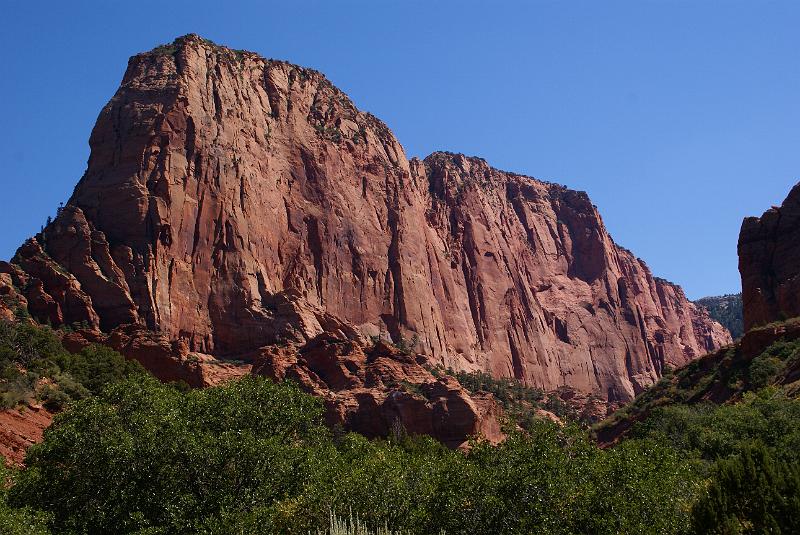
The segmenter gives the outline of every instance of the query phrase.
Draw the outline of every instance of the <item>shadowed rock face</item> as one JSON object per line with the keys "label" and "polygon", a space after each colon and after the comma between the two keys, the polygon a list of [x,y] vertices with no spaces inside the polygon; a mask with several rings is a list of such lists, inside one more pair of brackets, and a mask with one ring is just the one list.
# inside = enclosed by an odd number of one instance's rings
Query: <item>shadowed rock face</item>
{"label": "shadowed rock face", "polygon": [[[549,391],[565,384],[616,401],[627,399],[656,380],[665,365],[677,366],[731,341],[728,332],[687,300],[679,287],[653,277],[642,261],[613,243],[587,194],[492,168],[482,159],[444,153],[410,161],[386,125],[359,110],[319,72],[217,46],[192,35],[131,59],[119,90],[101,113],[91,137],[89,166],[66,206],[38,239],[27,243],[3,270],[29,289],[25,295],[34,316],[56,323],[80,322],[106,331],[136,323],[186,345],[188,351],[224,356],[244,355],[276,342],[304,343],[320,332],[352,325],[365,334],[388,333],[394,340],[415,338],[415,350],[427,356],[429,363],[514,377]],[[311,318],[293,312],[299,299],[323,313]],[[312,329],[292,327],[296,321],[316,322]]]}
{"label": "shadowed rock face", "polygon": [[760,217],[747,217],[743,222],[738,242],[739,268],[742,279],[742,294],[745,331],[759,325],[793,317],[800,316],[800,183],[791,190],[781,207],[772,207]]}

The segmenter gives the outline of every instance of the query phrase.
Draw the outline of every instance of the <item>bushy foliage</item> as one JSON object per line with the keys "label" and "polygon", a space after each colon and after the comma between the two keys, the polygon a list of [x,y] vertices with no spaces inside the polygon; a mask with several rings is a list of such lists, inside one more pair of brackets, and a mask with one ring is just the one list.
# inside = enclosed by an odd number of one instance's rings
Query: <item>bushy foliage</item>
{"label": "bushy foliage", "polygon": [[727,535],[744,534],[800,534],[800,464],[774,459],[769,449],[759,442],[743,447],[738,455],[718,461],[714,468],[712,481],[709,490],[693,509],[692,526],[695,533]]}
{"label": "bushy foliage", "polygon": [[[506,416],[510,419],[511,423],[524,429],[528,429],[535,424],[541,417],[536,414],[536,409],[540,408],[551,412],[561,419],[586,425],[588,421],[582,419],[582,415],[560,398],[558,394],[553,392],[547,393],[540,389],[526,385],[516,379],[503,377],[496,378],[487,373],[480,371],[469,372],[446,369],[447,374],[454,376],[470,393],[483,391],[491,393],[500,402]],[[442,368],[433,368],[433,373],[439,373],[446,371]]]}
{"label": "bushy foliage", "polygon": [[798,533],[800,513],[800,400],[789,398],[780,388],[770,387],[755,393],[747,393],[741,402],[719,406],[710,404],[694,405],[674,405],[658,409],[647,419],[634,427],[630,436],[659,441],[686,454],[687,462],[696,459],[697,473],[705,473],[708,479],[708,490],[694,507],[692,515],[694,534],[711,533],[724,535],[752,533]]}
{"label": "bushy foliage", "polygon": [[595,431],[600,435],[622,422],[638,420],[658,412],[659,407],[703,406],[710,399],[734,401],[771,385],[778,386],[783,390],[800,388],[800,384],[792,384],[800,374],[800,339],[788,339],[783,338],[775,341],[754,357],[748,356],[739,344],[721,350],[694,361],[678,370],[638,396],[632,401],[595,427]]}
{"label": "bushy foliage", "polygon": [[7,468],[0,457],[0,533],[7,535],[47,535],[49,532],[47,524],[47,515],[33,510],[27,507],[13,507],[8,504],[8,497],[9,489],[13,486],[16,473],[13,469]]}
{"label": "bushy foliage", "polygon": [[[577,424],[563,426],[533,418],[497,446],[475,441],[468,452],[451,451],[432,439],[396,433],[386,440],[369,440],[359,435],[331,431],[323,424],[323,403],[289,383],[275,384],[266,379],[249,377],[214,388],[195,390],[160,383],[112,351],[94,345],[75,355],[64,350],[53,330],[0,323],[0,362],[6,394],[11,377],[51,402],[67,406],[46,432],[44,441],[30,449],[22,472],[0,471],[0,533],[105,534],[347,533],[470,534],[682,534],[797,533],[800,514],[800,401],[775,381],[798,357],[797,341],[780,341],[749,362],[732,351],[706,375],[697,363],[667,378],[642,398],[649,416],[636,424],[627,439],[613,448],[600,450]],[[480,374],[458,374],[467,389],[492,391],[509,411],[528,409],[547,402],[542,392]],[[742,385],[740,401],[723,405],[694,402],[716,382],[733,379]],[[760,373],[758,359],[777,368]],[[756,384],[774,385],[755,391]]]}
{"label": "bushy foliage", "polygon": [[[610,430],[629,428],[627,439],[656,441],[683,455],[686,463],[705,481],[706,490],[693,508],[693,533],[737,534],[742,533],[798,533],[798,526],[794,524],[800,499],[796,474],[800,472],[800,348],[800,339],[792,339],[796,326],[787,322],[784,336],[775,341],[754,357],[738,344],[693,362],[647,391],[594,430],[601,436]],[[768,336],[775,325],[765,327]],[[724,400],[720,405],[708,400]]]}
{"label": "bushy foliage", "polygon": [[457,378],[462,385],[471,392],[484,391],[492,393],[505,408],[510,408],[516,403],[526,402],[535,405],[544,400],[545,396],[542,390],[526,386],[519,381],[509,378],[496,378],[487,373],[480,371],[471,372],[448,370],[450,374]]}
{"label": "bushy foliage", "polygon": [[[92,345],[85,348],[78,353],[71,353],[63,347],[55,331],[48,327],[37,326],[26,323],[15,323],[0,321],[0,399],[3,408],[11,408],[24,401],[39,398],[50,410],[59,410],[72,400],[82,399],[99,392],[105,385],[133,374],[143,373],[141,366],[134,362],[128,361],[118,353],[104,346]],[[47,380],[47,384],[39,384],[43,378]]]}
{"label": "bushy foliage", "polygon": [[247,378],[216,388],[184,392],[146,377],[134,377],[107,388],[99,395],[75,403],[47,430],[44,442],[30,449],[24,470],[10,491],[12,504],[49,516],[52,533],[267,533],[306,534],[329,528],[331,511],[346,511],[371,530],[385,528],[408,533],[542,533],[553,534],[680,533],[689,523],[686,511],[699,489],[697,480],[678,453],[648,440],[633,440],[606,452],[595,447],[582,429],[538,421],[528,434],[514,434],[499,447],[477,442],[468,453],[449,450],[431,439],[403,437],[375,441],[353,434],[334,436],[322,423],[322,403],[288,383],[274,384],[261,378]]}
{"label": "bushy foliage", "polygon": [[297,493],[305,471],[313,466],[304,462],[309,444],[323,431],[319,423],[322,408],[317,400],[291,388],[278,388],[264,381],[246,380],[218,389],[183,393],[144,375],[110,386],[102,395],[78,402],[71,411],[60,415],[46,434],[45,442],[32,448],[25,460],[29,467],[12,490],[16,500],[53,513],[55,532],[102,533],[131,533],[154,527],[166,533],[191,533],[204,528],[204,524],[221,522],[233,511],[257,509],[259,503],[273,502],[284,493]]}
{"label": "bushy foliage", "polygon": [[778,388],[768,388],[756,393],[747,393],[741,402],[719,406],[708,403],[696,405],[673,405],[656,409],[651,416],[634,427],[630,436],[667,442],[677,450],[691,452],[703,459],[709,461],[734,455],[742,448],[756,441],[760,441],[786,458],[800,461],[800,400],[789,398]]}
{"label": "bushy foliage", "polygon": [[780,378],[785,369],[796,367],[800,358],[800,340],[778,340],[750,362],[747,372],[747,379],[751,388],[756,389],[769,385]]}

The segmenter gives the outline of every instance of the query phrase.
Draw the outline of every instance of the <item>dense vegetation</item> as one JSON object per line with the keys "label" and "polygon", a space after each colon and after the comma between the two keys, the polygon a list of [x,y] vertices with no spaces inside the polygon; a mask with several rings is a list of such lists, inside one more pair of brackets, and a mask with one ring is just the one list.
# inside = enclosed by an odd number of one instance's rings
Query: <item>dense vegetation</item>
{"label": "dense vegetation", "polygon": [[477,443],[468,454],[447,449],[430,439],[403,437],[374,442],[354,434],[334,435],[322,423],[322,404],[290,384],[274,384],[265,379],[249,378],[220,387],[184,392],[143,375],[119,382],[94,397],[76,402],[47,432],[45,442],[30,449],[27,466],[9,492],[9,503],[48,515],[53,533],[307,533],[328,525],[330,511],[351,511],[372,528],[385,525],[415,533],[643,533],[678,533],[688,522],[684,511],[700,491],[697,478],[675,452],[647,440],[632,441],[607,452],[594,446],[583,431],[540,421],[526,436],[516,435],[498,447]]}
{"label": "dense vegetation", "polygon": [[800,401],[789,397],[778,387],[769,387],[755,393],[746,393],[742,402],[718,406],[708,403],[693,405],[671,405],[658,408],[645,420],[635,425],[628,439],[656,441],[684,454],[688,461],[695,464],[695,472],[709,481],[709,487],[694,508],[692,521],[695,533],[735,534],[740,533],[800,533]]}
{"label": "dense vegetation", "polygon": [[[535,412],[537,408],[546,410],[551,412],[560,418],[574,422],[581,422],[581,415],[574,409],[567,404],[554,392],[546,393],[540,389],[527,386],[515,379],[502,377],[496,378],[487,373],[479,371],[469,372],[446,369],[447,373],[455,377],[466,389],[472,393],[483,391],[493,394],[502,406],[505,414],[516,424],[525,429],[531,426],[539,419]],[[442,373],[443,369],[432,368],[433,374]]]}
{"label": "dense vegetation", "polygon": [[0,408],[11,408],[23,402],[40,401],[50,410],[61,410],[67,403],[98,393],[103,386],[134,373],[142,373],[143,369],[135,362],[127,361],[118,353],[104,346],[90,345],[76,354],[65,350],[55,332],[47,327],[39,327],[26,323],[12,323],[0,321]]}
{"label": "dense vegetation", "polygon": [[626,427],[631,423],[645,418],[659,407],[675,405],[697,405],[708,401],[719,403],[736,401],[749,392],[754,392],[771,385],[777,386],[790,397],[796,397],[800,389],[800,319],[794,319],[780,324],[763,326],[750,331],[749,336],[757,339],[761,332],[769,336],[776,325],[785,331],[785,335],[779,337],[752,355],[739,343],[721,349],[694,361],[677,371],[666,370],[661,380],[599,425],[594,428],[601,438],[610,432],[614,434],[615,428]]}
{"label": "dense vegetation", "polygon": [[[741,365],[737,371],[750,386],[739,403],[722,405],[690,402],[650,405],[649,416],[635,425],[625,440],[611,449],[598,449],[584,429],[534,419],[498,447],[475,442],[469,452],[451,451],[431,439],[398,434],[384,440],[370,440],[324,427],[322,403],[289,383],[275,384],[263,378],[247,378],[218,387],[191,391],[160,383],[148,375],[105,365],[85,374],[86,360],[104,361],[104,356],[63,356],[53,331],[17,327],[17,351],[38,348],[37,358],[25,362],[52,362],[56,373],[70,373],[89,393],[72,400],[47,431],[44,442],[29,449],[25,470],[0,472],[0,533],[32,534],[361,533],[368,527],[381,533],[456,534],[488,533],[603,534],[798,533],[800,512],[800,403],[786,386],[755,387],[765,381],[750,377],[751,368]],[[494,390],[506,404],[543,402],[537,392],[473,375],[464,379],[472,389]],[[790,362],[799,351],[791,341],[781,340],[757,358]],[[680,372],[660,385],[680,385]],[[22,359],[6,352],[10,362]]]}
{"label": "dense vegetation", "polygon": [[[625,440],[652,440],[682,454],[693,467],[694,473],[705,480],[707,487],[693,508],[692,527],[695,533],[737,534],[742,533],[800,533],[800,401],[796,398],[800,390],[800,342],[797,319],[777,326],[784,334],[753,355],[738,344],[693,362],[674,374],[667,375],[657,384],[594,430],[601,437],[610,430],[628,429]],[[776,326],[766,326],[747,334],[757,340]]]}
{"label": "dense vegetation", "polygon": [[705,307],[710,316],[729,330],[734,340],[741,338],[744,332],[742,295],[739,293],[721,296],[707,297],[695,301],[695,304]]}

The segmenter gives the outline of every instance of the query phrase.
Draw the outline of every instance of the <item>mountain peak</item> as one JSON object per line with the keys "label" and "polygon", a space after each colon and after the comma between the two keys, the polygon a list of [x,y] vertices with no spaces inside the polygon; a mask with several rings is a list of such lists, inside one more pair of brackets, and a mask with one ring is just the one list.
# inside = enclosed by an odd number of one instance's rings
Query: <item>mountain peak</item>
{"label": "mountain peak", "polygon": [[[133,58],[120,88],[101,113],[92,134],[90,163],[67,205],[36,243],[22,249],[9,273],[22,280],[31,315],[55,325],[85,322],[106,332],[131,324],[152,330],[194,352],[250,358],[267,345],[308,342],[307,338],[346,324],[364,335],[416,341],[413,348],[430,364],[509,377],[547,390],[567,385],[614,402],[629,399],[657,380],[665,366],[678,366],[730,340],[726,332],[689,302],[677,288],[654,279],[643,263],[613,243],[587,194],[493,168],[484,159],[442,152],[412,163],[386,124],[359,109],[319,72],[228,48],[191,34]],[[287,308],[281,295],[299,302],[295,313]]]}

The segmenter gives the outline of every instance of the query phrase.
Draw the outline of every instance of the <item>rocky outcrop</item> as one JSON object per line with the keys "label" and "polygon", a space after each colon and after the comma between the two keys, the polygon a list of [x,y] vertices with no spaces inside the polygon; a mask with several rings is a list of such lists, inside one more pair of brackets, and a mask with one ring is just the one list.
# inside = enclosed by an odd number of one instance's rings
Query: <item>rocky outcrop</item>
{"label": "rocky outcrop", "polygon": [[679,366],[730,340],[727,332],[686,300],[681,288],[653,276],[643,262],[613,242],[586,193],[490,168],[483,160],[437,153],[424,161],[433,197],[429,217],[444,246],[446,260],[430,268],[440,276],[433,277],[434,291],[461,339],[456,351],[469,363],[470,348],[480,348],[475,361],[496,375],[510,375],[549,391],[563,385],[599,394],[611,401],[628,399],[656,380],[665,366]]}
{"label": "rocky outcrop", "polygon": [[189,351],[183,340],[171,340],[162,333],[151,331],[138,324],[128,324],[116,328],[109,334],[94,330],[85,329],[64,333],[61,342],[68,351],[77,352],[92,344],[100,344],[108,346],[127,358],[138,362],[160,380],[166,382],[182,382],[192,387],[199,388],[218,385],[230,380],[250,374],[251,365],[238,361],[234,362],[220,360],[210,355]]}
{"label": "rocky outcrop", "polygon": [[27,314],[28,304],[27,299],[22,295],[17,287],[16,287],[10,274],[0,271],[0,321],[14,321],[20,318],[18,316]]}
{"label": "rocky outcrop", "polygon": [[[77,323],[109,332],[124,325],[140,325],[192,353],[237,358],[271,344],[303,344],[327,331],[349,340],[356,334],[343,332],[351,323],[360,334],[387,337],[426,356],[429,363],[461,370],[483,370],[550,391],[565,385],[614,401],[627,400],[656,380],[666,365],[678,366],[731,340],[727,332],[687,300],[680,288],[653,276],[643,262],[613,242],[586,193],[494,169],[481,159],[443,153],[408,161],[402,147],[383,123],[358,109],[319,72],[221,47],[196,36],[189,36],[131,59],[119,90],[103,110],[92,133],[89,166],[66,206],[40,236],[23,245],[11,265],[0,267],[17,279],[34,317],[56,324]],[[449,394],[444,382],[425,398],[432,408]]]}
{"label": "rocky outcrop", "polygon": [[433,436],[451,447],[464,447],[472,436],[496,443],[504,437],[500,427],[502,411],[492,395],[487,393],[469,394],[454,377],[446,375],[436,375],[422,366],[424,359],[407,354],[381,341],[366,349],[355,341],[323,333],[301,347],[269,346],[262,348],[256,357],[252,372],[278,380],[292,379],[308,392],[321,397],[325,403],[327,424],[373,437],[383,437],[398,432]]}
{"label": "rocky outcrop", "polygon": [[136,324],[115,328],[110,334],[85,329],[66,333],[61,342],[70,351],[77,352],[92,343],[103,344],[140,363],[162,381],[182,381],[193,387],[214,386],[248,374],[267,376],[276,381],[292,380],[307,392],[322,398],[326,408],[326,421],[330,426],[358,432],[370,437],[384,437],[395,432],[430,435],[453,447],[464,447],[470,438],[477,437],[496,443],[504,437],[500,427],[502,411],[491,394],[480,392],[471,395],[452,376],[435,375],[423,366],[425,358],[406,353],[383,341],[368,345],[357,332],[343,323],[341,328],[321,331],[304,344],[285,343],[266,346],[240,356],[242,360],[224,362],[210,355],[190,352],[183,341],[170,341],[167,337]]}
{"label": "rocky outcrop", "polygon": [[748,217],[743,221],[738,242],[739,268],[742,279],[742,295],[744,315],[744,329],[748,330],[756,326],[793,317],[800,316],[800,183],[791,190],[781,207],[772,207],[760,217]]}
{"label": "rocky outcrop", "polygon": [[0,410],[0,464],[4,459],[9,463],[17,466],[22,465],[27,449],[32,445],[41,441],[45,430],[52,421],[54,415],[40,405],[25,405],[14,409]]}

